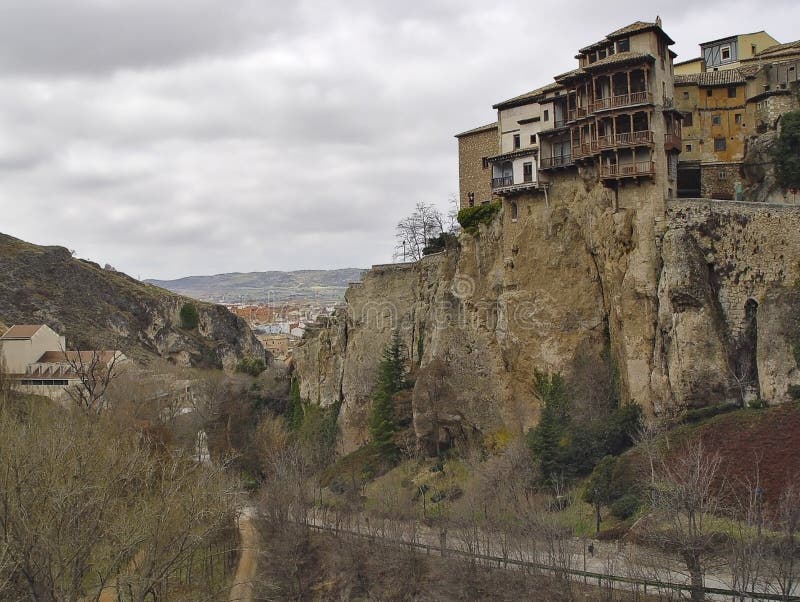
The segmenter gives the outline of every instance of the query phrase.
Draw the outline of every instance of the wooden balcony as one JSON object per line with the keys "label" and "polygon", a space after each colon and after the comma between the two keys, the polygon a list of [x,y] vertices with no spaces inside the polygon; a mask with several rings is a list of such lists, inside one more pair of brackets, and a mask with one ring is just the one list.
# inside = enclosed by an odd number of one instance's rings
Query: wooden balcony
{"label": "wooden balcony", "polygon": [[681,150],[681,144],[682,140],[680,135],[673,133],[666,133],[665,136],[665,150],[669,151],[672,150]]}
{"label": "wooden balcony", "polygon": [[609,165],[601,162],[600,167],[600,177],[606,179],[615,179],[646,176],[653,176],[655,173],[655,165],[653,161],[639,161],[635,163],[623,164],[613,164]]}
{"label": "wooden balcony", "polygon": [[494,189],[501,188],[513,185],[513,175],[507,175],[509,176],[504,176],[492,179],[492,188]]}
{"label": "wooden balcony", "polygon": [[560,155],[562,156],[544,157],[542,158],[540,164],[540,169],[544,170],[548,169],[552,169],[570,166],[574,163],[573,158],[569,155]]}
{"label": "wooden balcony", "polygon": [[588,116],[589,112],[587,107],[579,107],[575,109],[570,109],[567,113],[567,121],[572,122],[577,120]]}
{"label": "wooden balcony", "polygon": [[611,149],[621,147],[625,147],[641,145],[649,145],[653,143],[654,139],[654,135],[653,131],[647,130],[627,132],[598,137],[597,146],[600,149]]}
{"label": "wooden balcony", "polygon": [[591,113],[642,104],[648,104],[653,102],[651,93],[642,91],[644,92],[634,92],[622,95],[612,96],[594,101],[590,106]]}

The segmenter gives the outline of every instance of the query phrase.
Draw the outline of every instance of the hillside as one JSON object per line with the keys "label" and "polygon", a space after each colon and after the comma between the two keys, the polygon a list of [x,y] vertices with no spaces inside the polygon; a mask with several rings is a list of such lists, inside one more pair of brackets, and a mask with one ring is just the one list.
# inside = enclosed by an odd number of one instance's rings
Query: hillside
{"label": "hillside", "polygon": [[143,364],[158,356],[183,366],[233,366],[242,357],[263,354],[263,349],[245,322],[221,306],[195,302],[200,316],[198,329],[190,331],[180,328],[179,312],[187,298],[136,280],[122,273],[103,269],[95,263],[73,258],[67,248],[51,246],[42,247],[0,233],[0,322],[5,324],[44,323],[66,336],[68,346],[76,348],[117,348]]}
{"label": "hillside", "polygon": [[346,268],[334,270],[306,270],[286,272],[278,271],[240,273],[231,273],[203,276],[191,276],[173,280],[160,280],[150,279],[145,282],[200,300],[218,302],[258,301],[263,302],[279,302],[308,299],[334,303],[342,300],[348,283],[359,281],[363,270],[356,268]]}

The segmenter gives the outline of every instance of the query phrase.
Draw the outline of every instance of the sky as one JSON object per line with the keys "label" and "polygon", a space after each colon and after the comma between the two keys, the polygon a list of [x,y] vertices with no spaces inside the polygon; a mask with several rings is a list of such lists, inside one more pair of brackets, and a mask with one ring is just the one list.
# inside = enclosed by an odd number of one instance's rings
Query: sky
{"label": "sky", "polygon": [[800,38],[800,1],[763,1],[579,2],[544,4],[530,0],[407,0],[296,0],[0,0],[0,232],[40,244],[65,246],[81,257],[145,278],[169,278],[222,272],[363,267],[391,260],[396,223],[421,202],[434,203],[444,211],[458,190],[456,133],[496,120],[491,105],[548,83],[554,75],[576,67],[576,50],[631,22],[661,16],[664,29],[676,42],[677,62],[699,55],[698,42],[763,29],[783,43]]}

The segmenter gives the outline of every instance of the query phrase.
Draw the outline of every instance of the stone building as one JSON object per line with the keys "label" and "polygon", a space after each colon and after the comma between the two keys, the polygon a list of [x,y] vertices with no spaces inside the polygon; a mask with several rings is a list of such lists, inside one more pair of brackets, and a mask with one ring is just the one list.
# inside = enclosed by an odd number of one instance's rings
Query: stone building
{"label": "stone building", "polygon": [[774,129],[781,114],[798,107],[796,90],[800,68],[800,42],[779,44],[765,32],[756,32],[700,44],[703,58],[685,62],[675,77],[676,107],[682,112],[682,149],[678,180],[679,196],[721,199],[743,199],[742,166],[750,139],[770,129]]}
{"label": "stone building", "polygon": [[499,142],[497,134],[497,122],[478,127],[456,135],[459,149],[459,204],[461,208],[489,202],[493,200],[488,159],[499,152]]}
{"label": "stone building", "polygon": [[65,339],[46,325],[13,325],[0,338],[0,367],[10,378],[13,387],[19,391],[59,399],[64,396],[65,389],[80,384],[84,376],[91,370],[103,371],[119,369],[130,361],[122,352],[107,350],[67,351],[65,347]]}
{"label": "stone building", "polygon": [[[637,22],[608,34],[605,38],[579,50],[577,69],[554,77],[555,82],[494,105],[498,116],[498,123],[459,134],[461,206],[470,205],[470,193],[478,194],[475,199],[499,198],[503,200],[508,227],[515,223],[525,204],[547,197],[549,189],[562,178],[589,178],[602,183],[610,190],[618,207],[634,207],[646,202],[657,206],[663,215],[665,199],[676,196],[677,154],[680,150],[680,114],[674,109],[673,62],[675,55],[669,48],[674,42],[662,29],[659,22]],[[488,155],[493,136],[499,148],[499,153]]]}

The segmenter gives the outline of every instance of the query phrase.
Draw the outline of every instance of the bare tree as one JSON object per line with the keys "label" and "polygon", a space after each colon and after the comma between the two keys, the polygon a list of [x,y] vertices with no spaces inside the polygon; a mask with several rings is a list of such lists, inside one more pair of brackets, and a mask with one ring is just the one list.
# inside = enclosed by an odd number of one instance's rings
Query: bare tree
{"label": "bare tree", "polygon": [[724,483],[720,473],[721,456],[717,453],[708,451],[700,441],[687,444],[674,455],[662,455],[655,466],[655,480],[656,488],[650,514],[642,522],[645,540],[659,548],[676,554],[682,561],[691,584],[691,600],[696,601],[705,600],[704,578],[708,569],[721,562],[711,518],[722,511],[721,502]]}
{"label": "bare tree", "polygon": [[768,567],[768,573],[769,587],[787,600],[796,595],[800,582],[800,542],[798,538],[800,531],[800,482],[796,476],[787,486],[780,496],[774,516],[770,526],[777,535],[773,550],[773,558]]}
{"label": "bare tree", "polygon": [[436,457],[441,457],[441,416],[442,408],[449,399],[453,393],[448,381],[450,374],[449,366],[440,358],[436,358],[422,369],[418,377],[416,386],[421,392],[427,406],[427,414],[430,418],[432,425],[432,435]]}
{"label": "bare tree", "polygon": [[124,360],[124,355],[118,351],[62,351],[64,360],[71,374],[79,382],[73,386],[68,386],[65,390],[67,394],[81,411],[85,413],[98,413],[103,410],[106,404],[105,395],[108,388],[119,371],[118,365]]}
{"label": "bare tree", "polygon": [[401,258],[405,261],[417,261],[423,257],[423,251],[430,239],[440,235],[444,230],[445,221],[441,212],[433,204],[419,202],[411,215],[403,219],[397,224],[396,237],[395,258]]}

